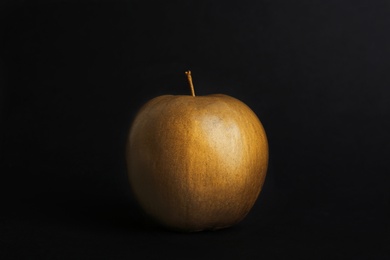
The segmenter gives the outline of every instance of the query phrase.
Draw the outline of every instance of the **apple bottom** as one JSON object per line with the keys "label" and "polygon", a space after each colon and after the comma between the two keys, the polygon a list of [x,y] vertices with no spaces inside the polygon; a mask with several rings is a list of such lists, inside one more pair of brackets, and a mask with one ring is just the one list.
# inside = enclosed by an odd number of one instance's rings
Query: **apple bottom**
{"label": "apple bottom", "polygon": [[170,229],[181,231],[193,232],[207,230],[216,230],[226,228],[236,224],[243,220],[253,206],[260,192],[262,180],[260,178],[257,182],[249,183],[251,187],[234,185],[235,182],[227,182],[223,184],[214,185],[212,180],[208,181],[209,185],[199,184],[179,185],[173,189],[171,184],[169,189],[164,188],[161,182],[155,180],[146,174],[132,180],[134,184],[141,183],[148,183],[148,188],[140,189],[141,185],[134,185],[133,190],[142,208],[153,221]]}

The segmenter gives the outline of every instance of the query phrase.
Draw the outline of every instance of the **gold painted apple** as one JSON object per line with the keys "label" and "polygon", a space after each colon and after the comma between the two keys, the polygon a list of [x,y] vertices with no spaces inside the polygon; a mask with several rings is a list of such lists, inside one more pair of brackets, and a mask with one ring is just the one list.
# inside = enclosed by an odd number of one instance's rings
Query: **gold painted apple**
{"label": "gold painted apple", "polygon": [[204,96],[195,96],[191,73],[187,71],[187,76],[191,89],[192,95],[164,95],[153,98],[141,107],[131,124],[126,145],[126,160],[129,180],[133,194],[146,214],[165,227],[181,231],[196,231],[221,229],[237,224],[248,214],[258,197],[266,177],[268,162],[268,142],[264,128],[255,113],[243,102],[228,95],[216,94]]}

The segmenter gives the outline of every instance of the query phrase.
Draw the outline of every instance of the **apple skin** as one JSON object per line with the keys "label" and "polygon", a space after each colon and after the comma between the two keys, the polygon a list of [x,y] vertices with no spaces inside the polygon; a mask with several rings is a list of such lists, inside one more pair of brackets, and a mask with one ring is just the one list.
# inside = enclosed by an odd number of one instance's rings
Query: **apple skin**
{"label": "apple skin", "polygon": [[180,231],[189,231],[213,230],[229,227],[239,222],[248,214],[258,197],[265,180],[268,164],[268,142],[264,128],[255,113],[243,102],[230,96],[218,94],[203,96],[165,95],[154,98],[143,105],[136,115],[129,131],[126,146],[126,161],[130,186],[139,204],[146,214],[159,223],[168,228]]}

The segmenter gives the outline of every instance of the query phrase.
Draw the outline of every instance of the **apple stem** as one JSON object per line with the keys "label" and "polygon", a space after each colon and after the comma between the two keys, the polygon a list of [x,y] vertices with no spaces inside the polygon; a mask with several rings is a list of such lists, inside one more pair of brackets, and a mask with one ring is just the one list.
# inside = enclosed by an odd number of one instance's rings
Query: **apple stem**
{"label": "apple stem", "polygon": [[195,96],[195,92],[192,80],[191,71],[186,71],[185,73],[187,76],[188,81],[191,89],[191,93],[194,98]]}

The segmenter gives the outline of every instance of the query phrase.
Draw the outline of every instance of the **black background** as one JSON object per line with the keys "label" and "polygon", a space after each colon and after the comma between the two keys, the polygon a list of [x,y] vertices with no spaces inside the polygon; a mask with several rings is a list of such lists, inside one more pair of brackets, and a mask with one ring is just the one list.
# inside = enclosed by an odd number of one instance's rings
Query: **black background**
{"label": "black background", "polygon": [[[84,1],[5,1],[0,6],[0,46],[1,172],[0,257],[4,259],[170,259],[206,258],[245,259],[285,259],[289,258],[324,259],[389,259],[390,179],[389,175],[390,85],[390,1],[323,1],[250,0],[232,1]],[[124,163],[124,145],[129,125],[139,106],[151,98],[163,94],[190,94],[184,71],[192,70],[197,95],[222,93],[236,97],[250,106],[260,118],[268,134],[270,149],[270,165],[262,193],[249,215],[235,227],[219,231],[184,234],[161,229],[146,219],[131,196]]]}

